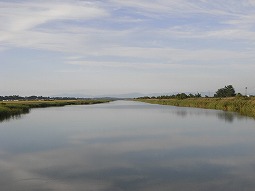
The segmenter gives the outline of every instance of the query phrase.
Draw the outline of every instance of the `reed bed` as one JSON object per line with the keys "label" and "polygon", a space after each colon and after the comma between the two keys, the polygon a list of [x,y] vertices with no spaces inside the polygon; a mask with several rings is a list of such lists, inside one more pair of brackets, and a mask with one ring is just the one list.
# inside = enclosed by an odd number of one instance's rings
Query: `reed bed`
{"label": "reed bed", "polygon": [[149,103],[153,104],[168,105],[183,107],[192,107],[199,108],[212,109],[236,112],[242,115],[249,116],[255,118],[255,99],[254,97],[250,98],[246,97],[236,98],[237,97],[233,97],[229,98],[198,98],[178,99],[135,99],[138,101]]}
{"label": "reed bed", "polygon": [[33,108],[39,108],[52,107],[56,107],[68,105],[86,105],[104,103],[109,102],[109,100],[55,100],[53,101],[16,101],[0,102],[0,121],[10,118],[10,117],[18,115],[27,113]]}

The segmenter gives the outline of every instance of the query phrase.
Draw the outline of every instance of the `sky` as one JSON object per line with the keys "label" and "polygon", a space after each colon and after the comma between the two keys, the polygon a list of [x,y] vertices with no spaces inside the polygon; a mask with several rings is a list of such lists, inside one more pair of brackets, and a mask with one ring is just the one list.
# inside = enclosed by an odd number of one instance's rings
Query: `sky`
{"label": "sky", "polygon": [[46,96],[66,94],[75,95],[99,95],[120,94],[138,92],[146,94],[153,93],[178,92],[213,92],[231,83],[237,92],[245,94],[245,87],[248,87],[248,92],[255,92],[255,0],[115,0],[0,0],[0,95],[41,95]]}

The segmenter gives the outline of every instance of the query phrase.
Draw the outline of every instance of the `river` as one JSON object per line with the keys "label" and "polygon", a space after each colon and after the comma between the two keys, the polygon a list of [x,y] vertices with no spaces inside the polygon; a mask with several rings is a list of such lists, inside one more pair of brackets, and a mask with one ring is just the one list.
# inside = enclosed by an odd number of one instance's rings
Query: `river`
{"label": "river", "polygon": [[216,191],[255,191],[255,120],[234,113],[212,110],[155,105],[130,101],[117,101],[109,103],[92,105],[71,106],[33,109],[29,114],[25,114],[18,118],[0,122],[0,191],[6,191],[136,191]]}

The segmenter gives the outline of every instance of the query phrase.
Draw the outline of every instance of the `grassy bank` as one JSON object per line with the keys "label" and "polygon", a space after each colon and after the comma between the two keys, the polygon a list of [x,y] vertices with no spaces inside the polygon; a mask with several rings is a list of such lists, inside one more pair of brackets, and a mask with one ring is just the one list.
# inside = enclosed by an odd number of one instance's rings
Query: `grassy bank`
{"label": "grassy bank", "polygon": [[237,113],[255,118],[255,98],[248,98],[246,97],[236,98],[232,97],[234,98],[199,98],[179,99],[135,99],[138,101],[154,104],[167,105],[177,106],[184,107],[194,107],[199,108],[212,109],[228,111],[237,112]]}
{"label": "grassy bank", "polygon": [[110,101],[108,100],[58,100],[54,101],[16,101],[0,102],[0,121],[7,119],[13,116],[18,116],[16,115],[24,114],[29,112],[31,108],[38,108],[51,107],[55,107],[69,105],[87,105],[92,104],[105,103]]}

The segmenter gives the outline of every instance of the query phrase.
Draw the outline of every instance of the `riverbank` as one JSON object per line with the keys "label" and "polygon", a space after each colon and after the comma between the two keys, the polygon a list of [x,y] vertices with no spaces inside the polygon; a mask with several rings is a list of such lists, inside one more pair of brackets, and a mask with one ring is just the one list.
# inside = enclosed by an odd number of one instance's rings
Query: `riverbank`
{"label": "riverbank", "polygon": [[29,113],[30,109],[35,108],[55,107],[57,107],[69,105],[86,105],[103,103],[110,102],[110,100],[55,100],[51,101],[10,101],[6,102],[2,101],[0,103],[0,121],[7,119],[11,117],[20,115],[21,114]]}
{"label": "riverbank", "polygon": [[153,104],[168,105],[183,107],[191,107],[209,109],[223,110],[226,111],[236,112],[242,115],[249,116],[255,118],[255,98],[242,97],[238,98],[232,97],[234,98],[198,98],[178,99],[136,99],[134,100]]}

